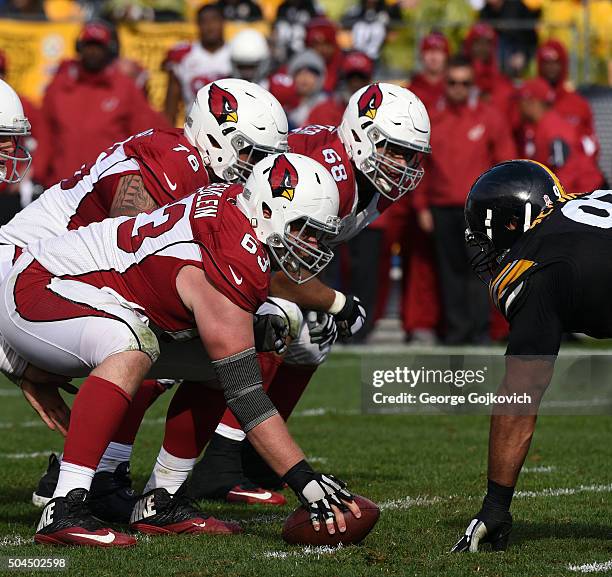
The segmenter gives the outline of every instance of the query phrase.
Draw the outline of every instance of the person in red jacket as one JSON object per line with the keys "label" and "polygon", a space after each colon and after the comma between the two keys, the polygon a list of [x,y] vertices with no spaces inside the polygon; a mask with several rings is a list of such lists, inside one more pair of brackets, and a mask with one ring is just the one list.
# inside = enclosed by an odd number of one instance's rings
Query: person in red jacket
{"label": "person in red jacket", "polygon": [[567,192],[588,192],[601,187],[605,182],[593,156],[588,156],[583,149],[578,128],[565,119],[555,108],[555,92],[548,83],[540,77],[525,82],[519,90],[519,102],[521,114],[528,127],[525,131],[526,137],[523,155],[539,162],[554,170]]}
{"label": "person in red jacket", "polygon": [[450,54],[450,47],[447,39],[441,32],[432,32],[423,38],[420,45],[420,57],[422,65],[422,71],[414,75],[407,87],[421,99],[430,112],[444,95],[445,89],[444,85],[447,62]]}
{"label": "person in red jacket", "polygon": [[420,226],[432,235],[436,257],[446,329],[446,343],[451,344],[476,343],[488,340],[489,309],[487,292],[472,272],[469,264],[470,256],[463,242],[465,224],[463,211],[466,196],[472,184],[482,172],[498,162],[516,157],[516,152],[507,121],[494,108],[480,101],[474,88],[474,71],[469,61],[462,57],[456,57],[449,62],[446,83],[446,95],[441,107],[432,115],[431,148],[436,152],[425,160],[425,176],[420,187],[415,192],[415,205],[419,211],[418,218]]}
{"label": "person in red jacket", "polygon": [[93,22],[85,25],[80,33],[77,46],[79,54],[78,59],[62,62],[45,95],[42,108],[42,118],[52,139],[49,145],[53,150],[47,153],[48,162],[40,176],[43,184],[50,185],[78,169],[85,159],[89,158],[113,144],[148,128],[167,127],[168,123],[163,116],[152,109],[143,94],[131,78],[120,72],[117,67],[112,66],[114,55],[111,29],[103,23]]}
{"label": "person in red jacket", "polygon": [[306,34],[305,43],[306,47],[316,51],[324,59],[326,66],[326,74],[322,88],[324,92],[332,93],[338,86],[344,56],[337,42],[337,27],[333,22],[324,17],[319,17],[311,20],[306,27]]}
{"label": "person in red jacket", "polygon": [[514,124],[519,120],[515,105],[515,91],[512,82],[500,71],[496,56],[498,39],[496,31],[488,24],[481,22],[477,22],[471,27],[464,41],[464,54],[471,61],[474,71],[475,83],[480,92],[480,98],[493,106],[503,114],[511,118]]}
{"label": "person in red jacket", "polygon": [[333,95],[314,107],[311,111],[305,125],[325,125],[338,126],[341,122],[344,111],[351,95],[361,88],[372,82],[374,67],[372,60],[365,54],[361,52],[350,52],[344,58],[341,70],[342,88]]}
{"label": "person in red jacket", "polygon": [[551,39],[540,46],[537,51],[538,76],[547,81],[554,91],[554,109],[561,116],[576,127],[580,136],[584,152],[590,156],[595,156],[598,150],[598,140],[595,133],[591,108],[587,100],[575,91],[567,88],[568,62],[568,53],[563,44],[557,40]]}

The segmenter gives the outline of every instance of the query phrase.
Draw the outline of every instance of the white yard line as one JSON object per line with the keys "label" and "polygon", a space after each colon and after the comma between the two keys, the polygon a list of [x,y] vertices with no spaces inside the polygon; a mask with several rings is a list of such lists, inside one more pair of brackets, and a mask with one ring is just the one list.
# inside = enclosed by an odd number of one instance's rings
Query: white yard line
{"label": "white yard line", "polygon": [[0,458],[11,459],[18,459],[16,460],[25,459],[30,459],[42,457],[47,457],[53,452],[57,454],[62,450],[54,449],[48,449],[50,450],[27,453],[0,453]]}
{"label": "white yard line", "polygon": [[34,544],[33,537],[25,537],[18,535],[8,535],[0,538],[0,547],[14,547],[19,546],[30,545]]}
{"label": "white yard line", "polygon": [[595,562],[587,564],[579,565],[569,565],[567,569],[574,572],[583,573],[596,573],[612,571],[612,560],[609,561],[600,563],[601,562]]}
{"label": "white yard line", "polygon": [[415,497],[408,496],[398,499],[385,501],[379,504],[380,511],[389,510],[398,510],[409,509],[415,507],[426,507],[441,503],[446,503],[455,499],[457,499],[457,496],[441,497],[437,496],[417,496]]}
{"label": "white yard line", "polygon": [[569,496],[584,493],[608,493],[612,492],[612,483],[604,485],[581,485],[577,487],[561,488],[549,488],[538,491],[517,491],[515,494],[515,498],[526,498],[549,497],[554,497]]}
{"label": "white yard line", "polygon": [[[423,495],[419,496],[408,496],[392,500],[385,501],[379,504],[380,511],[389,510],[403,510],[418,507],[427,507],[439,504],[447,504],[454,501],[461,500],[481,500],[484,496],[462,496],[458,495],[440,496],[432,496]],[[537,491],[517,491],[514,498],[531,498],[554,497],[562,497],[585,493],[612,493],[612,482],[611,484],[593,485],[581,485],[576,487],[558,488],[548,488]]]}
{"label": "white yard line", "polygon": [[557,470],[555,466],[528,466],[522,468],[521,473],[550,473]]}
{"label": "white yard line", "polygon": [[299,550],[289,551],[268,551],[263,553],[263,557],[269,559],[282,559],[306,557],[313,557],[317,559],[323,556],[335,555],[342,547],[341,544],[335,547],[329,546],[310,546],[304,547]]}

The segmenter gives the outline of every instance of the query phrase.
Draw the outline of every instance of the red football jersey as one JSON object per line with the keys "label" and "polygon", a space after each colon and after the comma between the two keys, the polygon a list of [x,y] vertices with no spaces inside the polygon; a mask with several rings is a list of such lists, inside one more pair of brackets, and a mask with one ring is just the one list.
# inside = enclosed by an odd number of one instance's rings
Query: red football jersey
{"label": "red football jersey", "polygon": [[132,174],[141,176],[150,195],[161,206],[190,194],[196,189],[209,184],[209,177],[198,152],[184,137],[182,130],[172,129],[151,129],[116,144],[100,154],[96,160],[85,165],[70,178],[64,180],[45,191],[39,198],[25,208],[0,230],[0,243],[23,247],[39,239],[60,235],[69,230],[108,218],[120,178]]}
{"label": "red football jersey", "polygon": [[343,218],[353,213],[356,207],[358,198],[354,170],[349,156],[338,135],[336,127],[324,125],[310,125],[290,132],[288,139],[288,144],[291,152],[300,154],[310,157],[326,167],[336,182],[340,194],[339,217]]}
{"label": "red football jersey", "polygon": [[[109,170],[102,172],[89,193],[80,202],[69,224],[68,229],[78,228],[108,217],[120,178],[131,173],[140,175],[148,192],[158,205],[162,206],[192,193],[195,189],[208,185],[210,181],[207,171],[196,148],[189,143],[180,129],[151,129],[107,150],[107,156],[116,155],[127,160],[131,160],[137,164],[131,171],[129,166],[125,166],[125,170]],[[63,180],[60,184],[63,191],[69,189],[83,180],[83,176],[89,173],[92,165],[87,165],[70,179]],[[100,157],[94,163],[100,163]]]}
{"label": "red football jersey", "polygon": [[194,337],[195,321],[192,314],[183,304],[176,290],[176,277],[183,266],[192,265],[203,269],[209,281],[218,290],[239,307],[253,314],[268,295],[270,261],[265,246],[258,241],[249,221],[235,204],[235,198],[242,190],[242,186],[219,183],[198,190],[192,195],[148,213],[142,213],[133,218],[121,217],[105,220],[29,246],[27,250],[54,277],[86,283],[115,294],[131,308],[142,311],[156,326],[177,338]]}

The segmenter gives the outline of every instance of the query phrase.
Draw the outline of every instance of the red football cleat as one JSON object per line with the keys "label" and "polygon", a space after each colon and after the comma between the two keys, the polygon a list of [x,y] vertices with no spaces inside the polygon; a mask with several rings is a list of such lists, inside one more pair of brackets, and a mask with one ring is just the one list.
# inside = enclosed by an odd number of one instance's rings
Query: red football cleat
{"label": "red football cleat", "polygon": [[173,496],[164,488],[159,488],[151,491],[142,496],[136,504],[132,513],[130,524],[131,528],[147,534],[196,534],[225,535],[241,533],[243,529],[236,523],[223,521],[204,515],[195,505],[193,501],[179,492]]}
{"label": "red football cleat", "polygon": [[133,536],[115,531],[107,527],[91,514],[86,503],[87,489],[72,489],[65,497],[57,497],[49,501],[43,511],[34,539],[36,543],[41,544],[65,546],[121,547],[128,547],[136,544],[136,540]]}

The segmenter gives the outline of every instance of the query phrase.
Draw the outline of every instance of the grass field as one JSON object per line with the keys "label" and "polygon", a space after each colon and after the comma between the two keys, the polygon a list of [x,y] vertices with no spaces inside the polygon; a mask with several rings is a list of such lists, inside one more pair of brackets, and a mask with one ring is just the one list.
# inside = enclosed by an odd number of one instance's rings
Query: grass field
{"label": "grass field", "polygon": [[[471,555],[449,555],[449,550],[479,507],[486,480],[487,417],[441,416],[360,415],[359,358],[349,354],[335,354],[317,375],[289,426],[313,464],[348,481],[351,489],[380,503],[382,510],[380,522],[363,545],[330,550],[286,546],[279,536],[283,520],[297,504],[293,497],[285,508],[248,507],[234,505],[205,504],[214,515],[242,521],[246,533],[233,537],[145,537],[131,550],[55,549],[35,547],[31,537],[40,512],[30,504],[30,497],[50,450],[62,450],[60,437],[44,428],[11,383],[0,383],[0,556],[67,556],[70,566],[60,575],[107,576],[305,576],[312,577],[400,575],[460,577],[468,575],[533,577],[612,573],[612,417],[541,417],[513,508],[515,523],[510,549],[504,553],[485,552]],[[132,467],[136,489],[142,488],[156,456],[162,436],[163,418],[170,395],[164,396],[150,411],[138,437]]]}

